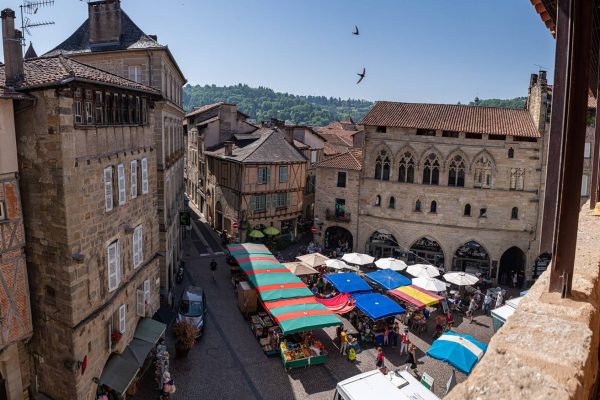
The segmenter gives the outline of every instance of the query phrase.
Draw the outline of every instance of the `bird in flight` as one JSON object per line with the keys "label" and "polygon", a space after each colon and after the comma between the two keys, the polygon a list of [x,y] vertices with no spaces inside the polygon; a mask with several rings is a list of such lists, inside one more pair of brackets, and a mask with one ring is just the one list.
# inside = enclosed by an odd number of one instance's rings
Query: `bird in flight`
{"label": "bird in flight", "polygon": [[366,71],[364,67],[362,73],[358,73],[356,74],[360,76],[360,77],[358,81],[357,80],[357,84],[358,84],[363,80],[366,75]]}
{"label": "bird in flight", "polygon": [[359,35],[359,30],[357,26],[355,24],[355,29],[352,33],[355,35]]}

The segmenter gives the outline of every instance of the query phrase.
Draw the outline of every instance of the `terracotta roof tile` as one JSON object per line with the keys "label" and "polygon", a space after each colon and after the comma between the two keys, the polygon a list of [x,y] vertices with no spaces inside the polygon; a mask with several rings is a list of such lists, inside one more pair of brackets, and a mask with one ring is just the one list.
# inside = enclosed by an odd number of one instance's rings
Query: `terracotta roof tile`
{"label": "terracotta roof tile", "polygon": [[219,102],[211,104],[210,104],[199,107],[195,109],[189,113],[185,115],[186,118],[197,115],[215,108],[220,106],[224,104],[224,102]]}
{"label": "terracotta roof tile", "polygon": [[322,168],[330,168],[352,170],[361,171],[363,162],[362,150],[354,148],[346,152],[341,154],[330,157],[316,164],[317,167]]}
{"label": "terracotta roof tile", "polygon": [[361,124],[375,126],[385,126],[409,128],[446,130],[475,133],[530,137],[540,137],[540,134],[527,110],[460,105],[410,103],[390,102],[377,102],[364,118]]}

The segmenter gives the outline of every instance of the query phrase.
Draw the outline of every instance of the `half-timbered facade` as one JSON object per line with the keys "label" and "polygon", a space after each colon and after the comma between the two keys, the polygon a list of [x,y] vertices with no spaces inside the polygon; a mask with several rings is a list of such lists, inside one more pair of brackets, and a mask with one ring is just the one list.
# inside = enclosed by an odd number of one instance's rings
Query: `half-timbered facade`
{"label": "half-timbered facade", "polygon": [[[290,142],[291,138],[276,128],[263,128],[256,132],[257,139],[241,148],[231,142],[226,142],[222,148],[206,152],[208,177],[208,220],[217,231],[225,231],[233,236],[239,233],[239,241],[247,240],[247,233],[253,229],[263,229],[269,226],[273,226],[280,230],[282,234],[294,238],[297,233],[297,220],[302,214],[302,203],[307,161]],[[239,232],[235,232],[231,225],[235,222],[239,225]]]}

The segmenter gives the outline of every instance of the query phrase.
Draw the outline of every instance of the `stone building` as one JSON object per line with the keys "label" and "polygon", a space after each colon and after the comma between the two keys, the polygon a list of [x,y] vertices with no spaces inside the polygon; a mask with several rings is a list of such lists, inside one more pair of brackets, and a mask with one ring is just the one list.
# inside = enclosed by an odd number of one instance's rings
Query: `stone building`
{"label": "stone building", "polygon": [[347,244],[349,252],[355,247],[353,242],[358,236],[359,195],[360,187],[360,175],[362,168],[362,150],[353,148],[344,153],[326,158],[315,165],[317,188],[315,198],[315,224],[318,229],[317,238],[327,248],[336,249],[340,243]]}
{"label": "stone building", "polygon": [[185,151],[182,121],[184,116],[182,87],[186,81],[182,72],[169,48],[159,43],[156,35],[148,35],[141,30],[121,8],[120,0],[103,0],[88,2],[88,18],[72,35],[46,55],[62,54],[73,59],[156,89],[162,93],[164,101],[156,104],[154,131],[156,147],[156,163],[151,164],[158,172],[158,208],[160,239],[161,267],[161,287],[167,298],[173,284],[173,275],[181,256],[182,241],[179,220],[179,211],[183,210],[184,184],[183,177]]}
{"label": "stone building", "polygon": [[362,121],[365,129],[364,160],[360,186],[359,221],[361,228],[355,241],[355,250],[368,252],[378,257],[397,256],[416,262],[428,262],[449,270],[460,270],[481,274],[482,279],[491,283],[507,283],[511,274],[518,271],[521,282],[532,279],[534,263],[539,254],[538,235],[540,220],[539,203],[544,191],[544,126],[547,119],[546,83],[544,74],[532,80],[528,110],[507,109],[454,105],[378,102]]}
{"label": "stone building", "polygon": [[207,162],[207,219],[216,230],[225,231],[235,236],[232,226],[234,222],[239,224],[239,241],[248,240],[247,233],[253,229],[263,229],[272,225],[290,238],[294,238],[297,233],[297,222],[302,213],[302,203],[307,161],[294,146],[292,137],[275,128],[262,128],[251,135],[258,137],[249,144],[228,141],[220,148],[205,153]]}
{"label": "stone building", "polygon": [[[25,238],[19,182],[14,111],[16,106],[29,105],[33,102],[33,98],[21,93],[17,93],[7,90],[6,77],[13,76],[10,63],[8,74],[0,74],[0,399],[20,400],[28,397],[28,388],[31,381],[29,375],[29,359],[25,344],[32,337],[32,324],[25,253]],[[4,40],[5,60],[12,40],[20,38],[14,28],[14,12],[9,9],[2,11],[2,30]],[[15,45],[20,48],[18,40]]]}
{"label": "stone building", "polygon": [[581,194],[581,201],[583,205],[590,197],[592,182],[592,157],[595,140],[596,118],[596,108],[597,100],[591,93],[588,97],[588,113],[584,152],[584,159]]}
{"label": "stone building", "polygon": [[[34,332],[28,347],[31,357],[31,390],[56,399],[95,399],[97,383],[108,383],[107,376],[117,373],[126,379],[131,370],[110,371],[117,364],[128,364],[119,353],[128,353],[140,317],[152,315],[159,305],[159,234],[156,207],[157,185],[155,131],[155,120],[160,117],[160,94],[157,90],[86,65],[60,55],[23,61],[19,41],[4,40],[5,65],[0,68],[1,90],[25,96],[32,101],[14,106],[14,116],[26,243]],[[2,14],[3,22],[14,23],[14,12],[5,9]],[[11,24],[5,34],[13,31]]]}

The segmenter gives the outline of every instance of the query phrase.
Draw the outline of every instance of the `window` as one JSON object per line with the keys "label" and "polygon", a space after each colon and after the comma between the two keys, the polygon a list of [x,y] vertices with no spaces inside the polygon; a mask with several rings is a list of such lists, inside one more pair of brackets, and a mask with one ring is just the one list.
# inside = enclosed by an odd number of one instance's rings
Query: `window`
{"label": "window", "polygon": [[444,130],[442,133],[442,137],[455,138],[459,138],[459,132],[454,131],[450,131]]}
{"label": "window", "polygon": [[387,131],[386,127],[384,126],[379,126],[376,128],[376,132],[379,133],[386,133]]}
{"label": "window", "polygon": [[257,195],[253,196],[253,203],[254,211],[265,211],[267,207],[266,206],[266,195]]}
{"label": "window", "polygon": [[149,192],[148,171],[147,159],[146,158],[142,158],[141,163],[141,169],[142,189],[142,194],[146,194]]}
{"label": "window", "polygon": [[8,219],[7,218],[7,217],[5,209],[5,203],[2,201],[0,201],[0,221]]}
{"label": "window", "polygon": [[139,96],[136,96],[135,99],[134,119],[134,121],[136,124],[140,124],[141,122],[141,101]]}
{"label": "window", "polygon": [[440,166],[439,161],[435,153],[430,153],[425,162],[424,161],[423,175],[423,179],[422,183],[432,185],[439,185],[439,174]]}
{"label": "window", "polygon": [[150,280],[145,280],[143,284],[144,297],[144,301],[149,301],[150,299]]}
{"label": "window", "polygon": [[115,124],[121,124],[122,122],[120,109],[121,103],[119,94],[115,93],[113,95],[113,105],[112,110],[113,116],[113,120]]}
{"label": "window", "polygon": [[113,170],[111,166],[105,168],[103,173],[104,177],[105,197],[105,210],[110,212],[113,208],[113,192],[112,188]]}
{"label": "window", "polygon": [[94,118],[96,124],[102,124],[103,122],[103,112],[104,114],[102,98],[103,100],[103,97],[102,92],[96,90],[95,95],[95,114]]}
{"label": "window", "polygon": [[449,169],[448,186],[464,187],[465,177],[465,161],[460,155],[456,155],[451,161]]}
{"label": "window", "polygon": [[518,209],[517,207],[513,207],[511,211],[511,219],[513,220],[517,220],[518,218]]}
{"label": "window", "polygon": [[136,293],[136,312],[137,316],[144,317],[145,315],[145,297],[144,290],[137,290]]}
{"label": "window", "polygon": [[485,155],[481,155],[475,162],[473,166],[474,171],[474,187],[479,188],[490,188],[492,179],[492,164],[490,159]]}
{"label": "window", "polygon": [[338,171],[337,176],[337,187],[346,187],[346,172]]}
{"label": "window", "polygon": [[134,116],[135,106],[134,96],[130,95],[129,95],[127,104],[128,108],[127,110],[128,112],[128,123],[130,124],[134,124],[135,122]]}
{"label": "window", "polygon": [[588,159],[591,158],[591,143],[585,143],[584,152],[584,158]]}
{"label": "window", "polygon": [[521,168],[512,168],[511,170],[510,181],[510,185],[509,189],[511,190],[522,191],[524,190],[524,170]]}
{"label": "window", "polygon": [[407,183],[414,183],[414,179],[415,163],[413,155],[409,152],[405,152],[400,161],[399,166],[399,171],[398,182]]}
{"label": "window", "polygon": [[108,288],[109,292],[115,290],[118,286],[120,282],[121,275],[120,264],[120,254],[119,241],[117,240],[108,246],[107,250],[108,256]]}
{"label": "window", "polygon": [[132,160],[130,164],[130,193],[131,199],[135,199],[136,198],[138,193],[137,184],[137,176],[138,170],[137,166],[138,164],[137,160]]}
{"label": "window", "polygon": [[126,306],[127,305],[123,304],[119,306],[119,330],[121,334],[125,333],[126,329]]}
{"label": "window", "polygon": [[335,202],[335,216],[338,217],[344,217],[346,212],[345,207],[345,199],[337,199],[336,197]]}
{"label": "window", "polygon": [[582,175],[582,181],[581,192],[581,196],[589,196],[589,175]]}
{"label": "window", "polygon": [[375,199],[375,205],[376,207],[380,207],[381,205],[381,196],[379,195],[377,195]]}
{"label": "window", "polygon": [[82,103],[80,100],[76,100],[74,103],[75,123],[78,124],[82,124],[83,122],[83,116]]}
{"label": "window", "polygon": [[276,201],[275,206],[278,208],[283,208],[288,207],[291,203],[291,192],[287,192],[289,193],[277,193],[276,196]]}
{"label": "window", "polygon": [[125,172],[124,165],[122,164],[118,164],[117,168],[118,176],[118,201],[119,205],[124,205],[126,202],[126,193]]}
{"label": "window", "polygon": [[395,209],[395,198],[392,196],[391,198],[390,196],[388,208],[393,209]]}
{"label": "window", "polygon": [[499,140],[503,141],[506,140],[506,135],[493,134],[489,134],[488,137],[489,140]]}
{"label": "window", "polygon": [[514,141],[519,142],[537,142],[537,138],[532,137],[514,136],[513,139]]}
{"label": "window", "polygon": [[464,207],[464,211],[463,215],[466,216],[471,216],[471,206],[470,204],[466,204]]}
{"label": "window", "polygon": [[509,159],[513,159],[514,157],[514,148],[510,147],[512,148],[509,148],[508,153],[508,157]]}
{"label": "window", "polygon": [[142,98],[142,110],[141,108],[142,116],[142,124],[147,124],[148,122],[148,115],[147,104],[147,100],[146,98]]}
{"label": "window", "polygon": [[386,151],[382,150],[379,154],[376,159],[375,168],[375,179],[388,181],[390,176],[390,165],[391,163]]}
{"label": "window", "polygon": [[131,122],[128,118],[128,100],[127,95],[123,94],[122,96],[121,94],[121,102],[120,113],[121,115],[120,119],[122,124],[127,124]]}
{"label": "window", "polygon": [[288,178],[288,166],[280,166],[279,169],[279,181],[280,183],[284,183],[287,182]]}
{"label": "window", "polygon": [[91,101],[86,101],[85,104],[86,124],[93,124],[93,120],[92,103]]}
{"label": "window", "polygon": [[257,183],[260,184],[267,184],[270,180],[270,168],[268,167],[259,167],[257,170]]}
{"label": "window", "polygon": [[468,139],[482,139],[482,134],[476,133],[472,133],[469,132],[465,133],[465,138]]}
{"label": "window", "polygon": [[435,130],[427,129],[417,129],[416,135],[421,136],[436,136],[436,132]]}
{"label": "window", "polygon": [[130,80],[140,83],[142,82],[142,73],[141,66],[137,65],[133,65],[128,67],[128,71],[129,79]]}
{"label": "window", "polygon": [[421,211],[421,202],[418,198],[415,203],[415,211]]}
{"label": "window", "polygon": [[487,209],[485,208],[480,208],[480,210],[479,217],[482,218],[486,218],[487,216]]}
{"label": "window", "polygon": [[135,268],[141,265],[143,261],[143,251],[142,234],[143,232],[142,225],[138,225],[134,230],[133,237],[133,264],[134,268]]}
{"label": "window", "polygon": [[430,205],[430,213],[437,213],[437,203],[436,201],[432,201]]}

